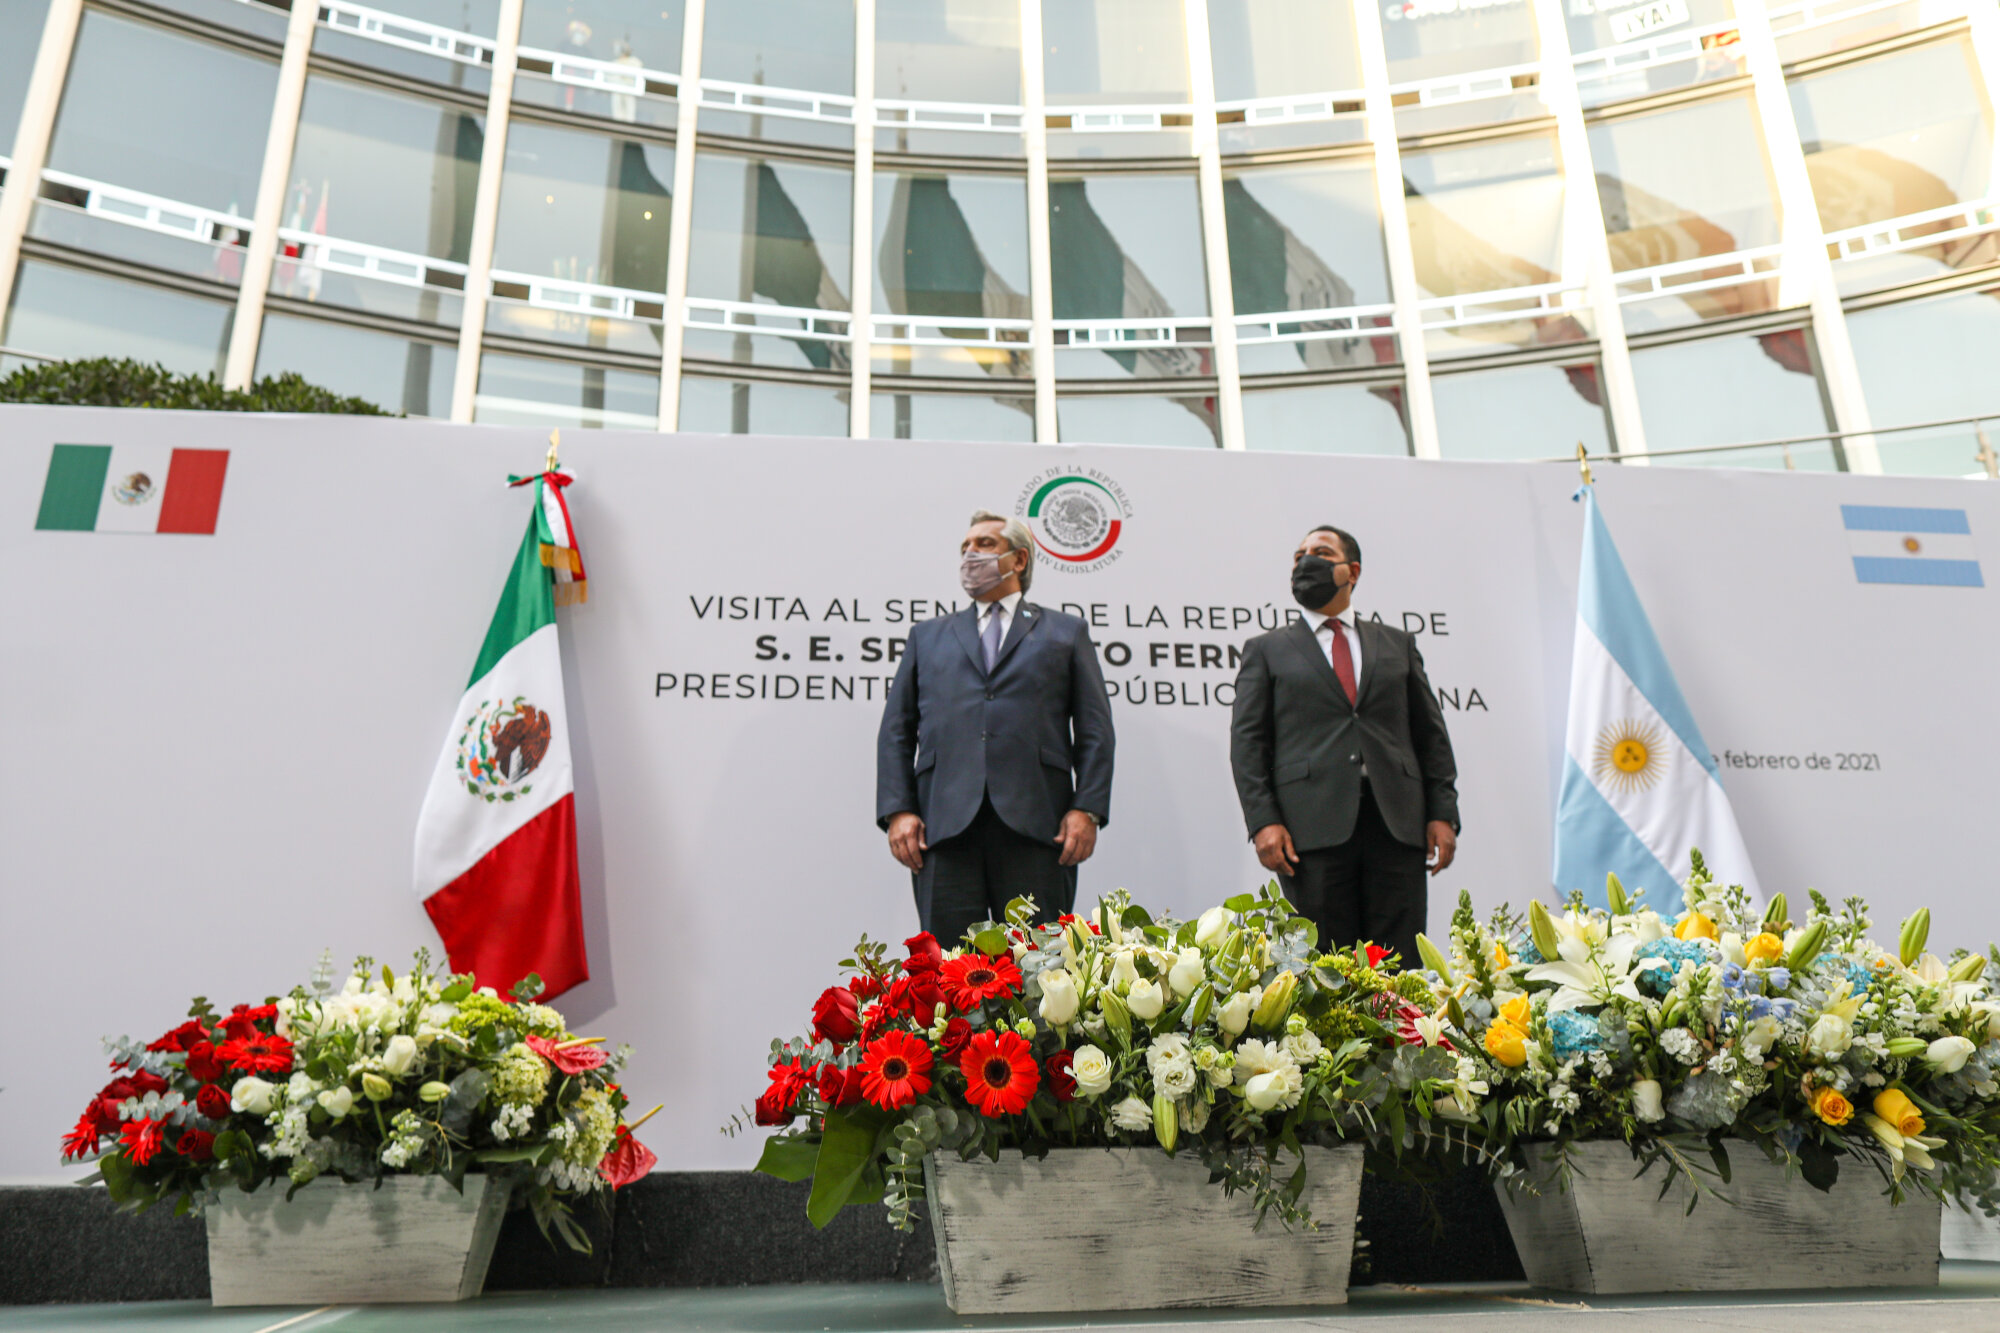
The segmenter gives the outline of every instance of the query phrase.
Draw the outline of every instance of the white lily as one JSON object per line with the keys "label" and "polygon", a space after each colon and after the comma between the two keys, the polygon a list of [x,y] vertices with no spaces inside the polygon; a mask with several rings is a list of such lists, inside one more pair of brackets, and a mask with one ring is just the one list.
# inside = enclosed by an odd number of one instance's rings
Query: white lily
{"label": "white lily", "polygon": [[1749,966],[1744,950],[1742,937],[1738,932],[1724,931],[1719,942],[1724,961],[1735,964],[1740,968]]}
{"label": "white lily", "polygon": [[[1557,1012],[1605,1004],[1615,995],[1640,1000],[1630,970],[1632,956],[1641,942],[1636,934],[1619,932],[1595,946],[1580,935],[1564,935],[1558,946],[1559,958],[1533,966],[1527,973],[1528,980],[1558,982],[1560,987],[1549,999],[1548,1010]],[[1558,920],[1558,932],[1564,928]]]}
{"label": "white lily", "polygon": [[1441,1013],[1436,1015],[1425,1015],[1414,1020],[1413,1025],[1427,1047],[1438,1045],[1443,1036],[1445,1025],[1444,1015]]}

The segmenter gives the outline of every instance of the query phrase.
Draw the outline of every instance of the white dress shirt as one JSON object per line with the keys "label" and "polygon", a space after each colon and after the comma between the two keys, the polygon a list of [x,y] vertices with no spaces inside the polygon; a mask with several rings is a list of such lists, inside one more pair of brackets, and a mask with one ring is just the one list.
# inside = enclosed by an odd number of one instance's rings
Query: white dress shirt
{"label": "white dress shirt", "polygon": [[1330,626],[1337,620],[1342,626],[1353,668],[1356,692],[1358,697],[1363,677],[1363,655],[1355,614],[1351,608],[1336,617],[1325,617],[1316,628],[1316,638],[1321,650],[1332,665],[1334,638]]}

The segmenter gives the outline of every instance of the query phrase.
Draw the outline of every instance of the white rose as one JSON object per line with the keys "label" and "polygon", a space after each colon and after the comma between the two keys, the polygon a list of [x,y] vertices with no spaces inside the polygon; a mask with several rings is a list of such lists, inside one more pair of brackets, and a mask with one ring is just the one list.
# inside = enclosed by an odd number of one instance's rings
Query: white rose
{"label": "white rose", "polygon": [[1175,994],[1181,996],[1190,995],[1205,979],[1205,963],[1200,949],[1193,945],[1180,950],[1174,963],[1169,971],[1167,980]]}
{"label": "white rose", "polygon": [[1963,1067],[1976,1048],[1973,1042],[1963,1036],[1948,1036],[1931,1042],[1925,1056],[1927,1064],[1936,1072],[1942,1074],[1955,1073]]}
{"label": "white rose", "polygon": [[1079,1095],[1086,1097],[1097,1097],[1109,1088],[1112,1076],[1112,1065],[1104,1051],[1093,1045],[1084,1045],[1075,1051],[1072,1058],[1071,1072],[1076,1081]]}
{"label": "white rose", "polygon": [[1197,921],[1194,939],[1197,946],[1208,947],[1217,943],[1224,937],[1229,925],[1230,915],[1222,906],[1215,906],[1202,913]]}
{"label": "white rose", "polygon": [[1271,1110],[1283,1099],[1286,1090],[1283,1075],[1277,1072],[1268,1072],[1254,1075],[1245,1086],[1245,1099],[1253,1109],[1262,1112]]}
{"label": "white rose", "polygon": [[1165,1007],[1165,995],[1158,982],[1142,978],[1134,982],[1126,998],[1127,1005],[1133,1017],[1149,1022],[1159,1016]]}
{"label": "white rose", "polygon": [[1641,1079],[1633,1084],[1634,1102],[1634,1112],[1639,1121],[1656,1122],[1664,1117],[1662,1087],[1655,1079]]}
{"label": "white rose", "polygon": [[1151,1130],[1153,1118],[1151,1104],[1135,1096],[1129,1096],[1112,1107],[1110,1114],[1114,1126],[1124,1132],[1135,1133]]}
{"label": "white rose", "polygon": [[246,1112],[257,1115],[267,1114],[272,1109],[275,1086],[263,1079],[252,1076],[239,1080],[232,1090],[231,1110],[238,1112]]}
{"label": "white rose", "polygon": [[1041,998],[1038,1011],[1040,1017],[1046,1022],[1056,1026],[1065,1026],[1074,1021],[1079,1008],[1079,997],[1074,978],[1065,970],[1057,968],[1044,971],[1040,976]]}
{"label": "white rose", "polygon": [[1113,955],[1109,981],[1112,986],[1130,986],[1139,980],[1132,951],[1128,949],[1121,949]]}
{"label": "white rose", "polygon": [[1215,1020],[1220,1029],[1232,1037],[1238,1036],[1246,1029],[1261,995],[1261,986],[1246,992],[1240,992],[1231,996],[1216,1013]]}
{"label": "white rose", "polygon": [[354,1103],[353,1093],[348,1087],[342,1086],[320,1092],[317,1097],[318,1104],[335,1120],[341,1119],[351,1111]]}
{"label": "white rose", "polygon": [[1647,909],[1636,914],[1632,920],[1632,930],[1642,944],[1651,942],[1663,938],[1669,933],[1666,925],[1657,912]]}
{"label": "white rose", "polygon": [[382,1055],[383,1072],[397,1077],[408,1072],[417,1058],[418,1046],[414,1038],[408,1035],[398,1034],[390,1038]]}
{"label": "white rose", "polygon": [[1824,1014],[1812,1024],[1807,1039],[1807,1047],[1811,1053],[1822,1058],[1834,1058],[1844,1053],[1852,1045],[1852,1032],[1850,1022],[1836,1014]]}
{"label": "white rose", "polygon": [[[1323,1053],[1323,1044],[1314,1032],[1307,1030],[1286,1037],[1283,1042],[1284,1050],[1301,1065],[1310,1065]],[[1434,1038],[1427,1044],[1436,1044]]]}

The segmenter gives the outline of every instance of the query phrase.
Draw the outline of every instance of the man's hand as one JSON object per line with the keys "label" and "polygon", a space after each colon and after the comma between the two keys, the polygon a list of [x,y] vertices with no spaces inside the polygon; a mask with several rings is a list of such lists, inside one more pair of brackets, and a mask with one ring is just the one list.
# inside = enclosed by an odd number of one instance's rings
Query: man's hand
{"label": "man's hand", "polygon": [[1063,867],[1073,867],[1088,859],[1093,854],[1098,828],[1087,812],[1071,810],[1064,817],[1056,842],[1062,848],[1058,863]]}
{"label": "man's hand", "polygon": [[890,850],[896,860],[914,873],[922,871],[923,851],[928,850],[923,820],[915,813],[904,811],[891,816],[887,832]]}
{"label": "man's hand", "polygon": [[1451,865],[1455,856],[1456,834],[1447,821],[1433,820],[1426,824],[1426,859],[1432,875],[1440,873]]}
{"label": "man's hand", "polygon": [[1289,875],[1297,869],[1299,858],[1288,829],[1282,823],[1273,823],[1262,828],[1255,834],[1254,845],[1261,864],[1267,869],[1277,873]]}

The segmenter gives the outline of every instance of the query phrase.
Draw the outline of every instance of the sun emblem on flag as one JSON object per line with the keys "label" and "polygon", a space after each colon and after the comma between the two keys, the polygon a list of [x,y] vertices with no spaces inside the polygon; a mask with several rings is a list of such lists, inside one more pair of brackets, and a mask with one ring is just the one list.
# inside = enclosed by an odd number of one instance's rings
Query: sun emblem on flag
{"label": "sun emblem on flag", "polygon": [[1600,731],[1594,752],[1593,776],[1599,783],[1624,795],[1647,790],[1663,776],[1667,765],[1667,751],[1658,726],[1629,719],[1608,725]]}
{"label": "sun emblem on flag", "polygon": [[488,802],[509,802],[532,791],[526,780],[541,763],[552,741],[552,724],[549,714],[518,696],[511,701],[492,700],[481,703],[463,727],[457,746],[457,769],[469,793]]}
{"label": "sun emblem on flag", "polygon": [[1922,549],[1922,543],[1914,536],[1905,536],[1902,541],[1902,546],[1907,553],[1913,555],[1919,554]]}

